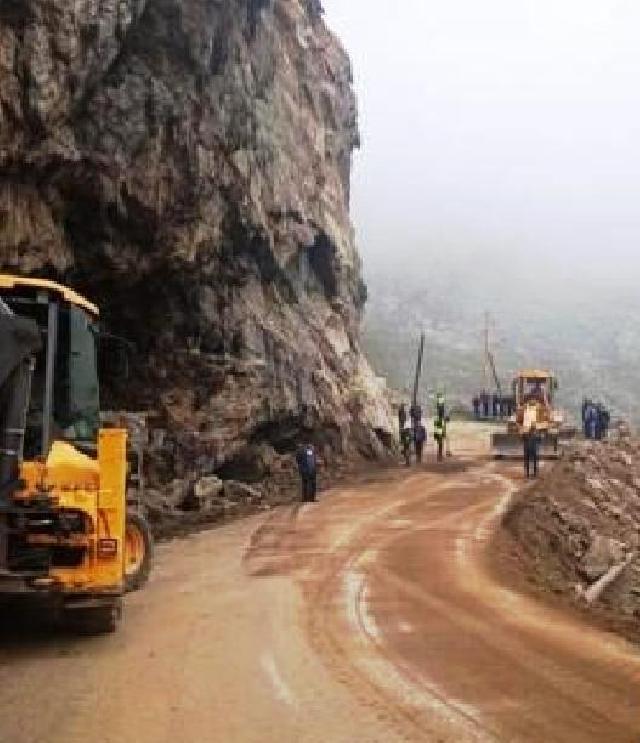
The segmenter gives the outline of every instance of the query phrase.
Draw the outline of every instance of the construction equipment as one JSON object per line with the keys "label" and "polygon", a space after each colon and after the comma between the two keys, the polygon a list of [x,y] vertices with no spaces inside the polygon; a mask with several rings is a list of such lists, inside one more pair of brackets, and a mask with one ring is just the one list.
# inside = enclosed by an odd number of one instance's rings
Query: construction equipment
{"label": "construction equipment", "polygon": [[554,406],[554,398],[559,384],[551,371],[530,369],[521,371],[516,376],[512,384],[515,403],[515,413],[507,422],[507,431],[492,434],[492,450],[496,458],[523,457],[522,436],[533,427],[540,438],[540,454],[542,458],[558,458],[562,441],[573,437],[575,430],[565,426],[563,413]]}
{"label": "construction equipment", "polygon": [[[26,597],[40,600],[58,616],[84,632],[101,633],[115,630],[120,617],[123,593],[142,586],[150,572],[153,543],[148,525],[141,514],[127,507],[127,431],[100,427],[99,366],[100,337],[97,307],[73,291],[53,282],[0,274],[0,599]],[[110,359],[102,357],[101,366],[108,370]]]}

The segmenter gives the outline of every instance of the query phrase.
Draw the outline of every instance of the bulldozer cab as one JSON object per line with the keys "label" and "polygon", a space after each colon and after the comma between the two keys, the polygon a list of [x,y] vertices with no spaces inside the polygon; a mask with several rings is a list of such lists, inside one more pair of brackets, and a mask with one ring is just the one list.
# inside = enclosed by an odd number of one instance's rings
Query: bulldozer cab
{"label": "bulldozer cab", "polygon": [[100,421],[100,406],[98,372],[98,308],[69,290],[54,283],[0,275],[0,297],[15,316],[35,321],[41,338],[40,350],[36,353],[24,429],[23,455],[26,460],[47,456],[54,440],[65,441],[88,453],[95,453]]}
{"label": "bulldozer cab", "polygon": [[553,404],[554,394],[558,387],[557,382],[554,376],[548,372],[537,370],[526,370],[518,374],[513,384],[516,403],[516,408],[519,409],[523,406],[532,403],[536,403],[546,408],[550,408]]}

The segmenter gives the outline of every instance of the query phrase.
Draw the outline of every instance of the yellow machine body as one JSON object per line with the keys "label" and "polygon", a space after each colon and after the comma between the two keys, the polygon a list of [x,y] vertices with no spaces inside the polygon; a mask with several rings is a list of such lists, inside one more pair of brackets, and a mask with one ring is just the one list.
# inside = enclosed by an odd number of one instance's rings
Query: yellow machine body
{"label": "yellow machine body", "polygon": [[[141,587],[148,577],[152,547],[151,533],[142,515],[127,508],[127,432],[119,428],[100,428],[98,347],[101,335],[97,324],[98,308],[73,290],[51,281],[0,274],[0,319],[4,324],[4,336],[15,369],[0,388],[1,411],[6,420],[0,420],[0,529],[0,598],[26,594],[59,599],[63,609],[94,609],[99,630],[114,628],[110,611],[119,615],[120,598],[125,591]],[[11,351],[14,327],[26,322],[32,329],[34,352]]]}
{"label": "yellow machine body", "polygon": [[55,441],[46,462],[23,462],[21,473],[25,487],[16,497],[27,501],[45,492],[52,503],[52,507],[61,511],[82,512],[85,517],[85,531],[81,534],[75,533],[65,537],[42,534],[34,534],[27,537],[29,546],[60,547],[82,550],[84,557],[77,567],[52,567],[47,576],[33,578],[29,584],[34,588],[48,588],[64,593],[86,592],[99,594],[104,593],[119,595],[124,592],[124,556],[126,505],[126,430],[106,429],[99,432],[97,461],[83,454],[66,442]]}
{"label": "yellow machine body", "polygon": [[562,437],[571,438],[571,432],[564,427],[564,414],[554,406],[555,393],[558,387],[557,379],[552,372],[540,369],[526,369],[519,372],[515,377],[512,384],[515,401],[515,413],[507,422],[506,431],[492,434],[492,450],[495,458],[517,458],[522,456],[522,437],[532,423],[540,439],[540,451],[543,458],[556,459],[559,455],[559,444]]}

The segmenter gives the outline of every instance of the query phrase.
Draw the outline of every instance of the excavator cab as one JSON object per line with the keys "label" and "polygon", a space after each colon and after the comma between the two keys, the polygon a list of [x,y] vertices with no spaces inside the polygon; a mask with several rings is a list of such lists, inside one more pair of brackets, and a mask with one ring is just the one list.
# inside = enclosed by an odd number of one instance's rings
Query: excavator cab
{"label": "excavator cab", "polygon": [[121,597],[126,589],[141,586],[150,570],[151,540],[148,526],[139,514],[127,511],[127,435],[125,430],[100,428],[99,339],[98,308],[72,290],[50,281],[0,275],[0,582],[0,596],[27,595],[48,600],[54,609],[79,626],[100,632],[114,629],[120,614]]}
{"label": "excavator cab", "polygon": [[3,293],[5,303],[15,316],[33,321],[40,335],[39,350],[34,353],[31,387],[25,421],[24,444],[24,457],[28,460],[47,456],[53,440],[66,441],[81,449],[95,454],[100,422],[100,407],[97,362],[97,344],[99,336],[97,315],[83,307],[60,300],[47,291],[24,286],[17,290]]}

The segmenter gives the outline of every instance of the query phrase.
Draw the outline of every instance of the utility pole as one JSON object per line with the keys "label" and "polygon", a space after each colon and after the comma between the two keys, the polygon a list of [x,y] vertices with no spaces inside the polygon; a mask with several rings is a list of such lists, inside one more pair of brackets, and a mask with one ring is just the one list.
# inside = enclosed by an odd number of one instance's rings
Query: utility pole
{"label": "utility pole", "polygon": [[502,398],[502,388],[497,371],[494,355],[491,350],[490,335],[490,316],[489,312],[485,312],[484,345],[484,390],[489,391],[489,385],[493,383],[500,397]]}
{"label": "utility pole", "polygon": [[489,328],[490,316],[488,311],[485,311],[485,319],[483,337],[484,341],[483,364],[483,391],[488,391],[489,387],[489,361],[490,347]]}
{"label": "utility pole", "polygon": [[418,403],[418,395],[420,380],[422,372],[422,367],[425,344],[425,333],[422,331],[421,338],[416,369],[412,400],[412,404],[415,409]]}

